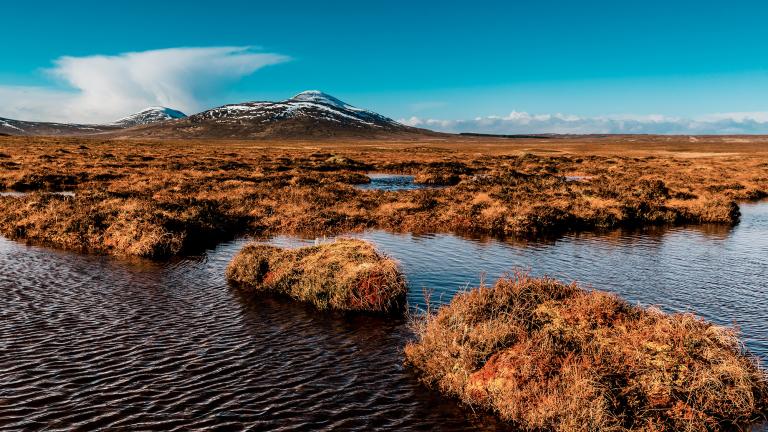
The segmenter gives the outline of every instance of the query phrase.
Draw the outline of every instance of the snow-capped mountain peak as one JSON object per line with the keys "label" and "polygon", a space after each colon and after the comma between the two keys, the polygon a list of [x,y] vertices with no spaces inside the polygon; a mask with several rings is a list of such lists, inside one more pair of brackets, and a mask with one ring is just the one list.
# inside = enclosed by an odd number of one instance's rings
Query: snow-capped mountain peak
{"label": "snow-capped mountain peak", "polygon": [[287,100],[286,102],[302,102],[319,103],[332,106],[338,108],[354,111],[364,111],[360,109],[350,105],[330,95],[318,90],[309,90],[302,92]]}
{"label": "snow-capped mountain peak", "polygon": [[190,121],[197,123],[204,121],[242,125],[246,123],[254,125],[266,125],[284,121],[303,122],[310,124],[323,123],[335,129],[343,128],[348,129],[373,129],[386,130],[395,129],[400,130],[405,127],[391,119],[370,111],[354,107],[328,94],[315,90],[303,92],[289,99],[278,102],[249,102],[218,107],[190,117]]}
{"label": "snow-capped mountain peak", "polygon": [[149,107],[136,113],[120,119],[111,124],[124,127],[129,127],[139,125],[143,125],[187,117],[185,114],[179,111],[164,107]]}
{"label": "snow-capped mountain peak", "polygon": [[223,105],[179,120],[163,122],[147,127],[129,129],[126,133],[136,136],[177,136],[222,138],[293,138],[351,136],[369,137],[397,134],[423,133],[423,132],[399,123],[392,119],[371,111],[354,107],[317,89],[300,93],[291,98],[280,101],[254,101]]}

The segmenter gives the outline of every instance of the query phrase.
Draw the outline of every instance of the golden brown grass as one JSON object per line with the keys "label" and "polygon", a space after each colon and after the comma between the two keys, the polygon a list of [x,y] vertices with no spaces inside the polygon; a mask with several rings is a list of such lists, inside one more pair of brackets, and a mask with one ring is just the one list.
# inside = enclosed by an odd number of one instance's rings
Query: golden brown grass
{"label": "golden brown grass", "polygon": [[[75,198],[31,194],[27,197],[0,197],[0,233],[9,237],[76,250],[158,258],[187,252],[239,234],[273,235],[278,233],[320,235],[372,228],[416,232],[449,232],[510,237],[556,236],[569,231],[589,231],[644,227],[649,225],[714,223],[728,225],[738,221],[737,201],[759,199],[768,195],[768,151],[762,136],[738,141],[728,137],[705,137],[692,144],[686,137],[584,137],[544,140],[456,139],[408,141],[166,141],[1,137],[0,142],[0,190],[37,191],[75,190]],[[418,181],[444,187],[425,190],[392,192],[356,189],[355,185],[367,181],[366,171],[391,172],[415,175]],[[568,181],[566,176],[587,176],[584,181]]]}
{"label": "golden brown grass", "polygon": [[517,275],[500,279],[493,287],[484,286],[456,295],[450,303],[435,312],[416,317],[413,322],[418,339],[405,347],[406,362],[416,368],[425,382],[469,404],[494,411],[502,418],[525,430],[593,431],[598,430],[709,431],[747,424],[765,417],[768,400],[768,378],[755,359],[746,354],[734,329],[716,326],[690,314],[665,314],[657,310],[633,306],[613,295],[595,291],[586,291],[573,284],[566,284],[547,278],[538,279]]}
{"label": "golden brown grass", "polygon": [[237,286],[252,292],[271,292],[285,294],[295,299],[311,303],[321,309],[331,309],[353,311],[394,312],[403,310],[407,286],[396,262],[378,253],[370,243],[354,239],[338,239],[332,242],[320,245],[293,249],[284,249],[264,244],[249,244],[232,261],[227,269],[227,279]]}

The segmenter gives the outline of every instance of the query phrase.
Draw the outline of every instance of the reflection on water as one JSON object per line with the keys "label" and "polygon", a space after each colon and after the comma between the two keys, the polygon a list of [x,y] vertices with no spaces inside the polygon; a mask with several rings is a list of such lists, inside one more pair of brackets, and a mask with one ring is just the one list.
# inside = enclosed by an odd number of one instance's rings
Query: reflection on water
{"label": "reflection on water", "polygon": [[414,190],[427,188],[427,186],[414,183],[414,176],[410,175],[389,174],[377,173],[370,173],[366,175],[372,180],[367,184],[360,184],[355,187],[364,190],[374,190],[395,191]]}
{"label": "reflection on water", "polygon": [[[768,263],[768,203],[742,205],[742,222],[733,229],[721,226],[664,229],[656,228],[638,232],[616,232],[602,235],[586,234],[567,236],[552,242],[517,244],[491,240],[470,240],[449,234],[411,235],[374,231],[354,235],[374,242],[385,252],[400,261],[405,270],[411,285],[409,303],[423,308],[423,288],[433,292],[432,300],[447,302],[457,290],[478,285],[483,277],[490,283],[506,272],[523,270],[535,275],[547,275],[567,281],[574,280],[597,289],[612,291],[633,302],[656,305],[667,311],[693,311],[707,319],[723,324],[740,326],[750,350],[764,357],[768,356]],[[297,245],[313,242],[289,237],[275,237],[271,242],[283,245]]]}
{"label": "reflection on water", "polygon": [[402,366],[401,348],[409,334],[403,320],[318,312],[311,307],[283,299],[244,299],[228,288],[223,276],[225,267],[245,241],[229,242],[204,257],[166,264],[130,263],[104,257],[86,256],[25,246],[0,238],[0,429],[20,430],[101,428],[173,430],[205,429],[308,430],[429,430],[439,427],[446,430],[499,430],[498,423],[488,415],[470,416],[452,400],[448,400],[419,385],[416,377]]}
{"label": "reflection on water", "polygon": [[[277,298],[245,299],[227,287],[222,274],[228,262],[245,243],[242,239],[224,244],[202,257],[163,264],[125,261],[28,247],[0,238],[0,428],[17,429],[121,427],[159,429],[222,428],[285,429],[496,430],[502,428],[492,417],[471,413],[418,384],[411,372],[402,367],[401,349],[410,334],[402,320],[319,312],[308,306]],[[694,311],[715,322],[740,325],[749,349],[764,357],[768,354],[768,266],[768,203],[742,206],[742,221],[736,228],[684,228],[603,235],[572,235],[550,243],[512,244],[489,240],[472,240],[444,234],[417,236],[376,231],[359,234],[401,261],[412,287],[408,301],[423,307],[422,287],[433,291],[433,300],[448,301],[457,290],[477,284],[483,275],[490,281],[506,271],[520,268],[617,292],[635,303],[656,304],[669,311]],[[277,244],[298,244],[310,242],[288,237],[271,239]]]}

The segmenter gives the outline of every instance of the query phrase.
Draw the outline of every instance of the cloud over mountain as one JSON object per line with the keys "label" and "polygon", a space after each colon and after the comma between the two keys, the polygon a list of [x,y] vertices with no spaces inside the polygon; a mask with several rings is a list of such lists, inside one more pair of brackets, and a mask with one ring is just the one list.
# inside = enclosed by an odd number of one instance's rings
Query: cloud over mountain
{"label": "cloud over mountain", "polygon": [[54,61],[54,67],[48,70],[48,74],[62,82],[66,88],[0,86],[0,116],[41,121],[80,122],[108,122],[150,106],[167,106],[194,113],[206,107],[205,103],[228,85],[266,66],[288,61],[288,57],[280,54],[256,52],[248,47],[188,47],[132,52],[111,56],[100,55],[81,57],[62,57]]}

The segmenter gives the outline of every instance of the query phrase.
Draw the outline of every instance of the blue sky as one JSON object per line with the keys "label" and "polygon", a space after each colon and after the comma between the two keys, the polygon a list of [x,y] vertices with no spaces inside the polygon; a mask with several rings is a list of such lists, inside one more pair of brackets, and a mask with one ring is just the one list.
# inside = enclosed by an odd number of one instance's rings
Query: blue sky
{"label": "blue sky", "polygon": [[[96,92],[76,86],[69,72],[61,73],[57,59],[102,56],[116,60],[121,54],[177,48],[250,47],[246,53],[275,55],[237,74],[199,73],[204,66],[185,63],[150,72],[150,77],[193,69],[209,81],[191,83],[195,76],[164,77],[163,87],[173,86],[178,97],[156,101],[179,101],[187,111],[244,100],[282,99],[305,89],[321,89],[351,103],[397,118],[438,127],[481,127],[478,123],[465,122],[478,117],[509,118],[514,111],[540,117],[546,129],[545,115],[561,114],[564,119],[650,119],[707,121],[724,117],[768,123],[768,1],[666,1],[414,2],[317,2],[263,2],[230,0],[219,4],[210,1],[160,2],[16,2],[2,5],[5,18],[0,29],[0,116],[37,116],[47,120],[69,120],[81,114],[84,122],[134,108],[143,98],[122,105],[113,99],[122,93],[103,88]],[[111,67],[78,72],[82,87],[100,79],[96,74],[114,73]],[[89,92],[88,102],[69,103],[68,95]],[[130,73],[142,73],[149,63],[166,61],[160,56]],[[93,62],[73,63],[76,68],[93,68]],[[197,61],[215,63],[218,57],[201,56]],[[56,104],[67,105],[65,114],[57,112]],[[138,79],[134,86],[145,86],[148,79]],[[141,93],[143,89],[129,88],[130,94]],[[217,56],[241,55],[226,52]]]}

